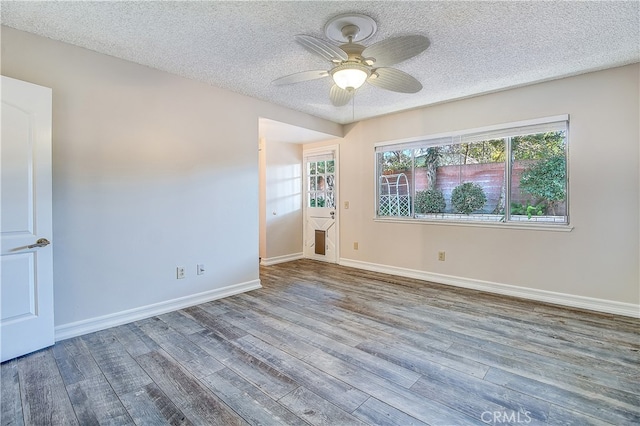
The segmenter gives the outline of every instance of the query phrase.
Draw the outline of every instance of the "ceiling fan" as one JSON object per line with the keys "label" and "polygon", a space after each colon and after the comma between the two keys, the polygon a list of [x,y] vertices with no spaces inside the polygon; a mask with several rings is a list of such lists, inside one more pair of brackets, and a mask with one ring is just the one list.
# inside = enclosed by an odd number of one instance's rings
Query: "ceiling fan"
{"label": "ceiling fan", "polygon": [[334,66],[328,70],[316,70],[299,72],[276,79],[272,84],[279,85],[292,84],[331,76],[334,82],[330,92],[330,100],[334,106],[345,106],[352,98],[356,90],[366,82],[374,86],[391,91],[405,93],[416,93],[422,89],[422,84],[408,73],[388,67],[418,55],[429,47],[429,41],[426,36],[418,35],[400,36],[383,40],[367,47],[358,43],[371,37],[377,30],[376,22],[368,16],[360,14],[345,14],[333,18],[325,25],[325,35],[333,41],[342,44],[338,46],[321,39],[306,35],[296,35],[295,40],[307,50],[331,62]]}

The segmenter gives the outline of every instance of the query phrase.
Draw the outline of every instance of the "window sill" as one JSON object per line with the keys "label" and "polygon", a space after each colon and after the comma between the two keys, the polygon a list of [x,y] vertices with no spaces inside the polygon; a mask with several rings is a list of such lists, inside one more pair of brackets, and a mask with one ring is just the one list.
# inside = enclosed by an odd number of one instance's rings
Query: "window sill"
{"label": "window sill", "polygon": [[411,218],[388,217],[390,218],[379,217],[375,217],[373,221],[383,223],[400,223],[407,224],[430,225],[457,226],[491,228],[539,231],[572,232],[573,226],[566,224],[545,224],[544,222],[530,223],[507,222],[509,223],[499,222],[464,221],[441,219]]}

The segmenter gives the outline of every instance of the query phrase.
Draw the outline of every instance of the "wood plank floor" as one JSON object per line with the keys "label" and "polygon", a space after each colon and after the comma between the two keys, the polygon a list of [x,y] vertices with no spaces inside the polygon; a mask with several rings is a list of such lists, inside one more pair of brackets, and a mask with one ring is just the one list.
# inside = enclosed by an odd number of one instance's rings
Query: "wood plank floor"
{"label": "wood plank floor", "polygon": [[553,425],[640,425],[640,320],[575,310],[305,260],[261,268],[262,289],[56,343],[54,347],[1,364],[1,425],[233,425],[237,424],[286,425],[424,425],[542,424]]}

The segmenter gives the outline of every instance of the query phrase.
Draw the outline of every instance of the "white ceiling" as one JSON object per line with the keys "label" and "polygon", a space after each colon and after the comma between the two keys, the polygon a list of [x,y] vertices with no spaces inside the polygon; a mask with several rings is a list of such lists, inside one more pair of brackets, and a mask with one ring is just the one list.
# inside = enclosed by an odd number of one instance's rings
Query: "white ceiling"
{"label": "white ceiling", "polygon": [[[368,1],[213,2],[113,1],[91,2],[2,2],[0,21],[4,25],[76,45],[264,100],[340,123],[345,123],[436,103],[640,61],[640,1],[572,2],[508,1],[504,2]],[[378,32],[365,45],[397,35],[422,34],[429,38],[431,45],[427,51],[395,66],[419,79],[424,88],[418,94],[398,94],[367,85],[358,91],[354,104],[335,108],[328,100],[329,78],[285,86],[272,86],[273,79],[299,71],[329,68],[329,63],[305,50],[293,40],[295,34],[304,34],[324,38],[323,26],[331,17],[348,12],[364,13],[377,20]]]}

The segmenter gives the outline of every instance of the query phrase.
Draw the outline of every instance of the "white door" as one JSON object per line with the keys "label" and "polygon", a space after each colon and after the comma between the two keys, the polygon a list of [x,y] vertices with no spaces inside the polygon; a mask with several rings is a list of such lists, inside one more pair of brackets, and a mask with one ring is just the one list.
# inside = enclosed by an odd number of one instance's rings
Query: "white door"
{"label": "white door", "polygon": [[337,187],[338,170],[337,148],[329,151],[319,152],[315,151],[311,152],[305,151],[304,157],[305,167],[305,198],[304,251],[304,257],[328,262],[336,263],[338,258],[337,252],[338,248]]}
{"label": "white door", "polygon": [[2,76],[0,89],[2,98],[0,156],[1,218],[0,349],[1,362],[52,345],[54,340],[52,255],[52,248],[49,244],[52,238],[51,130],[52,96],[51,89]]}

